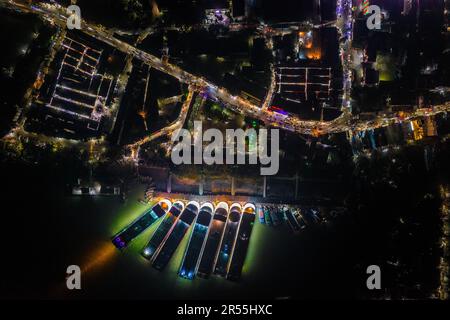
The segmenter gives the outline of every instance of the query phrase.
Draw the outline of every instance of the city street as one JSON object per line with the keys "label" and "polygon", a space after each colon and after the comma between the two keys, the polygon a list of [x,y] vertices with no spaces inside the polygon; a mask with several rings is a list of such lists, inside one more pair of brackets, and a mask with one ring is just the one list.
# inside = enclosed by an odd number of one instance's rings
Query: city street
{"label": "city street", "polygon": [[[114,37],[113,33],[97,26],[90,24],[82,19],[81,30],[89,35],[141,60],[158,70],[173,76],[183,83],[187,83],[198,92],[207,89],[212,97],[220,99],[227,106],[233,110],[246,116],[260,120],[270,126],[301,134],[317,136],[348,131],[356,131],[372,129],[383,127],[395,122],[402,121],[395,114],[384,117],[379,117],[375,120],[369,121],[361,121],[351,116],[351,104],[350,99],[351,85],[350,72],[348,68],[348,64],[351,46],[352,30],[352,12],[351,8],[352,2],[348,0],[338,0],[337,7],[338,18],[337,26],[342,36],[346,39],[341,48],[341,58],[343,63],[344,77],[343,112],[341,116],[332,121],[327,122],[321,121],[305,121],[294,115],[290,114],[286,117],[281,117],[275,112],[270,111],[264,106],[255,105],[245,99],[232,95],[226,88],[220,88],[204,79],[189,73],[174,65],[164,62],[155,56],[134,47]],[[1,4],[5,6],[12,6],[24,12],[33,12],[40,15],[44,18],[65,28],[68,17],[65,8],[57,5],[30,5],[11,0]],[[450,102],[437,106],[431,106],[425,110],[420,109],[406,114],[403,119],[408,120],[425,115],[433,115],[450,110]],[[172,127],[163,129],[154,135],[150,139],[174,132]],[[271,99],[267,98],[265,104]]]}

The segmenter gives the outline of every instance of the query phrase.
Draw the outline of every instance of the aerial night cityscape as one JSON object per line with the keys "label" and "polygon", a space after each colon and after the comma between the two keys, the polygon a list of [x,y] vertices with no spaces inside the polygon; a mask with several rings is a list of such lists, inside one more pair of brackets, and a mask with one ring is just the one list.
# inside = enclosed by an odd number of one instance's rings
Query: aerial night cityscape
{"label": "aerial night cityscape", "polygon": [[[450,0],[0,0],[0,35],[2,52],[0,62],[0,171],[2,178],[2,251],[0,299],[79,300],[109,299],[182,301],[178,314],[207,316],[211,313],[274,315],[270,300],[449,300],[450,213]],[[225,310],[195,309],[191,301],[223,301],[264,300],[255,310],[230,304]]]}

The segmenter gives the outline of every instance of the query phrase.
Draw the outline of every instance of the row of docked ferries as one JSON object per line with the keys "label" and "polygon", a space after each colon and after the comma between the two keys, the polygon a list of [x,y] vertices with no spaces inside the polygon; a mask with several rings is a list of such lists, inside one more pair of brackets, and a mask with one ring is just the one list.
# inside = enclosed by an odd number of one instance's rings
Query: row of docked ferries
{"label": "row of docked ferries", "polygon": [[181,277],[192,280],[196,275],[207,279],[212,273],[236,281],[240,279],[257,210],[253,204],[247,203],[243,206],[238,203],[234,203],[230,206],[225,202],[220,202],[216,205],[206,202],[201,205],[197,201],[192,201],[186,204],[182,201],[171,202],[170,200],[163,199],[118,233],[112,238],[112,242],[117,248],[122,250],[138,236],[157,221],[162,220],[141,252],[142,256],[151,262],[154,269],[163,270],[186,235],[190,232],[190,237],[179,271]]}

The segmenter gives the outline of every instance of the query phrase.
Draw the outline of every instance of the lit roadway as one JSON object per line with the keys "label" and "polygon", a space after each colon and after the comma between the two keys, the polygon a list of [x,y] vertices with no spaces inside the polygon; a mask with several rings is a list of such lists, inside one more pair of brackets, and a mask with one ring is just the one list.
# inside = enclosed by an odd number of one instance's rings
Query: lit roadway
{"label": "lit roadway", "polygon": [[[81,30],[87,34],[141,60],[156,69],[173,76],[181,82],[189,84],[192,89],[207,92],[210,96],[222,100],[227,107],[249,117],[259,119],[267,125],[297,133],[317,136],[330,133],[334,133],[352,130],[361,130],[380,127],[399,120],[394,116],[379,119],[371,122],[355,122],[347,108],[344,108],[343,113],[340,117],[330,122],[301,120],[298,116],[294,115],[283,116],[251,103],[243,98],[233,95],[224,88],[219,88],[203,78],[191,74],[172,64],[164,63],[161,59],[115,38],[112,32],[86,22],[82,19]],[[40,15],[47,20],[65,28],[69,16],[66,12],[66,8],[56,5],[40,4],[30,5],[26,2],[0,0],[0,4],[24,12],[32,12]],[[450,110],[449,102],[441,106],[434,106],[432,110],[420,111],[410,114],[405,118],[410,118],[426,114],[431,115],[436,113]],[[352,10],[344,6],[342,13],[345,18],[338,22],[338,27],[343,28],[342,33],[351,30],[351,17],[346,15]],[[345,83],[344,88],[344,101],[349,101],[349,83]],[[172,132],[173,124],[166,129],[163,129],[156,134],[160,136]],[[352,2],[348,0],[338,0],[338,5],[349,6]],[[346,41],[343,60],[346,61],[345,56],[351,41]],[[347,72],[343,79],[350,77]],[[345,22],[342,27],[339,22]]]}
{"label": "lit roadway", "polygon": [[[339,46],[341,63],[343,70],[343,92],[342,111],[345,113],[351,113],[351,87],[352,83],[351,78],[351,71],[349,65],[351,58],[351,53],[353,33],[353,21],[352,0],[337,0],[337,6],[336,11],[337,19],[336,26],[340,37]],[[344,38],[344,42],[340,40]]]}

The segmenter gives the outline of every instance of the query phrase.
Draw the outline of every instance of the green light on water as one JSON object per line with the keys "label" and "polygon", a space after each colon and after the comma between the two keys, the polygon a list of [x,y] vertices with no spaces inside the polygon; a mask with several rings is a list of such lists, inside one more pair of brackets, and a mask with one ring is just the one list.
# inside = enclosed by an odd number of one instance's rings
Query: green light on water
{"label": "green light on water", "polygon": [[146,205],[139,202],[138,200],[143,198],[144,194],[145,188],[144,186],[139,186],[130,193],[125,203],[119,207],[117,211],[114,215],[114,219],[112,220],[109,228],[111,237],[112,236],[123,229],[154,205],[154,202]]}
{"label": "green light on water", "polygon": [[250,237],[250,241],[247,253],[243,267],[242,272],[242,277],[246,277],[245,276],[256,271],[261,254],[264,254],[264,238],[265,240],[264,234],[266,230],[263,230],[267,227],[259,223],[253,224],[253,229]]}

